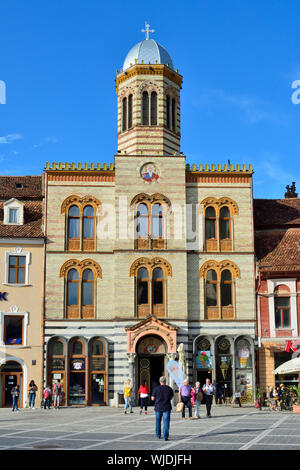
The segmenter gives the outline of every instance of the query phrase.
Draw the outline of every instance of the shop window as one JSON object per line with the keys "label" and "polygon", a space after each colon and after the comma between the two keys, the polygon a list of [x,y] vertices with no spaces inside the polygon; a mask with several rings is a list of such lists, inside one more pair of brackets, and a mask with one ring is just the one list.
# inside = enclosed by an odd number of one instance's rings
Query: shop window
{"label": "shop window", "polygon": [[226,337],[222,337],[217,340],[216,347],[216,381],[221,385],[226,397],[227,395],[228,397],[232,396],[232,358],[230,342]]}
{"label": "shop window", "polygon": [[106,360],[104,343],[99,339],[95,339],[91,341],[90,350],[90,401],[91,405],[101,405],[105,404],[106,400]]}
{"label": "shop window", "polygon": [[71,345],[70,364],[69,387],[69,405],[82,405],[86,404],[86,361],[85,356],[84,345],[81,340],[75,340]]}

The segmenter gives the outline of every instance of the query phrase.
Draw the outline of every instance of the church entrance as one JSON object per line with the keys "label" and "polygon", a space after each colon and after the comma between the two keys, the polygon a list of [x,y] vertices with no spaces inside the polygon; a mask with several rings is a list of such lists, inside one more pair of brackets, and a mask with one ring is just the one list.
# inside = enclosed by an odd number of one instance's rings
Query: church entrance
{"label": "church entrance", "polygon": [[[137,368],[138,366],[137,375],[137,391],[144,380],[145,380],[150,390],[150,396],[156,386],[159,385],[159,378],[163,375],[165,375],[165,360],[166,346],[164,342],[161,338],[154,336],[146,336],[141,339],[137,346],[138,359]],[[153,405],[153,403],[149,397],[149,405]]]}

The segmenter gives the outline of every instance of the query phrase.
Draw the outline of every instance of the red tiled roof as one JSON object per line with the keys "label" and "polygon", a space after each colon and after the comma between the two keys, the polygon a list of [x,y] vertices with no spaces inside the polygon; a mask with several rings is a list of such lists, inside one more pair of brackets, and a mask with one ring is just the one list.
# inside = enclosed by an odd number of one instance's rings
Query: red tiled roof
{"label": "red tiled roof", "polygon": [[24,225],[7,225],[3,224],[3,217],[4,213],[3,208],[3,202],[0,202],[0,237],[6,238],[39,238],[44,236],[42,229],[42,201],[23,201],[24,205]]}
{"label": "red tiled roof", "polygon": [[253,203],[254,211],[254,225],[256,229],[259,227],[269,227],[269,228],[281,226],[300,226],[300,198],[292,198],[288,199],[254,199]]}
{"label": "red tiled roof", "polygon": [[281,272],[286,271],[300,271],[300,228],[290,228],[285,231],[283,230],[265,231],[255,232],[255,249],[258,265],[261,270],[268,271],[277,271]]}
{"label": "red tiled roof", "polygon": [[[14,197],[19,200],[30,200],[41,199],[43,195],[42,175],[30,176],[0,176],[0,200],[7,200]],[[22,188],[16,187],[20,184],[24,186]]]}

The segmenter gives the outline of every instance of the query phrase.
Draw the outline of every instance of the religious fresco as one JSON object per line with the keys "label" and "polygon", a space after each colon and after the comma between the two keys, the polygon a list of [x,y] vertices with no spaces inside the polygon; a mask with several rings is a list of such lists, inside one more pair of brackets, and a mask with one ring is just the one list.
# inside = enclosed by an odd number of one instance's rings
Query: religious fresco
{"label": "religious fresco", "polygon": [[156,165],[152,163],[146,163],[141,169],[141,176],[144,181],[149,183],[157,181],[159,178],[159,171]]}

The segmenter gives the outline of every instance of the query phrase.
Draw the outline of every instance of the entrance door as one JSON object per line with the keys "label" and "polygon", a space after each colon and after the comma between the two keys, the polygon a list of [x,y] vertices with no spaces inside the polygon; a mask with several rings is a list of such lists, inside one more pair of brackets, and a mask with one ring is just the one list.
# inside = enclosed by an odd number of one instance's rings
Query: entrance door
{"label": "entrance door", "polygon": [[91,373],[90,378],[90,382],[91,404],[93,405],[104,405],[105,403],[105,380],[104,373]]}
{"label": "entrance door", "polygon": [[[2,373],[2,385],[3,383],[2,392],[2,407],[12,407],[12,397],[11,392],[13,388],[17,385],[21,386],[20,385],[20,374],[6,373]],[[19,408],[21,405],[21,401],[19,397]],[[21,394],[21,389],[20,392]]]}
{"label": "entrance door", "polygon": [[209,378],[212,384],[212,371],[208,370],[197,370],[197,381],[199,381],[200,382],[201,390],[202,388],[206,382],[206,379]]}
{"label": "entrance door", "polygon": [[[164,355],[157,355],[155,356],[145,356],[139,357],[139,367],[138,382],[139,380],[138,388],[143,382],[145,379],[150,390],[150,397],[155,387],[159,385],[159,379],[164,373]],[[153,404],[150,398],[149,400],[149,405]]]}

